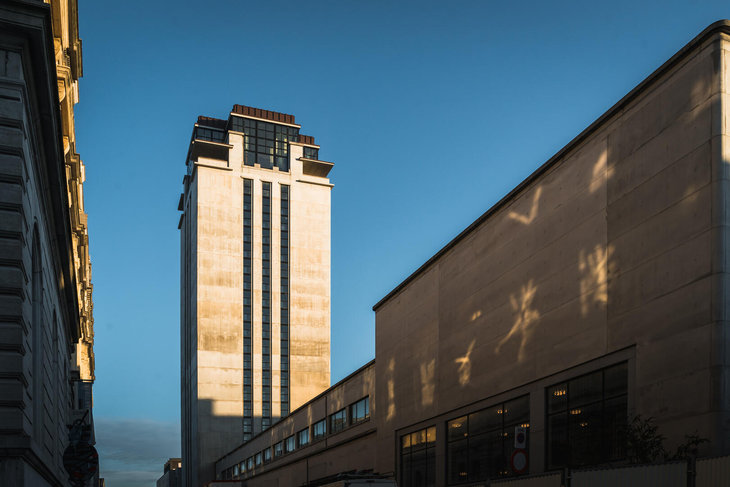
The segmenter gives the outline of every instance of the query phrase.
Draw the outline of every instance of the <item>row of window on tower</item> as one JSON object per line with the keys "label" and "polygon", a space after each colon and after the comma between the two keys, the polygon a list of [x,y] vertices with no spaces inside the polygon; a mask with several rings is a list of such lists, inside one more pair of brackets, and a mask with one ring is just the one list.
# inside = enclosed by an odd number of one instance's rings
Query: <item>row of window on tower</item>
{"label": "row of window on tower", "polygon": [[313,444],[329,435],[338,433],[352,426],[362,423],[370,418],[369,396],[366,396],[358,401],[314,423],[292,435],[250,456],[245,460],[225,470],[220,476],[220,480],[236,480],[245,474],[254,472],[256,468],[295,451]]}
{"label": "row of window on tower", "polygon": [[[627,422],[627,364],[624,362],[545,388],[546,418],[546,465],[548,470],[613,462],[625,458],[625,437]],[[530,405],[528,394],[446,421],[446,485],[486,481],[490,479],[516,475],[511,466],[511,458],[515,450],[515,432],[524,429],[527,439],[524,449],[529,452]],[[400,487],[435,486],[436,428],[433,426],[401,436],[400,455]]]}
{"label": "row of window on tower", "polygon": [[[251,166],[258,164],[261,168],[272,169],[276,167],[281,171],[289,172],[289,155],[290,149],[289,142],[297,142],[299,138],[299,128],[240,117],[232,115],[229,120],[229,130],[244,133],[244,165]],[[193,139],[221,143],[225,143],[227,139],[227,131],[210,127],[195,126]],[[318,148],[304,146],[303,151],[304,158],[318,160]]]}
{"label": "row of window on tower", "polygon": [[289,171],[289,141],[298,142],[299,128],[239,117],[231,116],[230,121],[230,129],[244,134],[244,164],[250,166],[258,164],[263,168],[271,169],[275,167],[282,171]]}

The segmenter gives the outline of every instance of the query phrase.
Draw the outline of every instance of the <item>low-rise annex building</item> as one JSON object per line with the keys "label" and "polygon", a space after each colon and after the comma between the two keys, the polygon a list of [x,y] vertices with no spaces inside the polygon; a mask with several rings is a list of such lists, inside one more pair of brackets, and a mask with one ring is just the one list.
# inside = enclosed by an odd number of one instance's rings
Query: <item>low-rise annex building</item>
{"label": "low-rise annex building", "polygon": [[[569,468],[626,463],[625,431],[633,416],[653,417],[671,449],[692,433],[710,441],[700,445],[699,455],[730,455],[730,351],[727,347],[730,273],[730,213],[727,202],[730,198],[730,21],[712,24],[373,307],[376,313],[376,348],[370,406],[375,457],[342,454],[342,464],[332,464],[329,471],[366,469],[395,478],[401,487],[461,485],[480,485],[491,479],[515,475],[511,460],[516,449],[515,432],[526,431],[524,473],[536,474]],[[303,474],[294,455],[309,457],[309,445],[257,471],[256,454],[314,424],[300,411],[302,421],[274,437],[256,439],[222,458],[216,466],[217,475],[238,473],[243,485],[255,486],[275,466],[283,485],[312,485],[317,480]],[[254,469],[240,472],[240,462],[254,455]]]}
{"label": "low-rise annex building", "polygon": [[370,474],[375,464],[375,427],[372,419],[375,390],[375,367],[372,361],[340,381],[296,410],[288,417],[228,454],[216,462],[216,478],[226,480],[249,478],[247,485],[251,487],[271,485],[275,480],[279,485],[301,485],[310,481],[334,476],[342,472],[359,471]]}

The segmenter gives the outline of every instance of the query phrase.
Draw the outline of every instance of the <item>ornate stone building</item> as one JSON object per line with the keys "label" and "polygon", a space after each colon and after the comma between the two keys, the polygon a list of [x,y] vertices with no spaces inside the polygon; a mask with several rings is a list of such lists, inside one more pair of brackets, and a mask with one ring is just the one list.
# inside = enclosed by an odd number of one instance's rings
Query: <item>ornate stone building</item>
{"label": "ornate stone building", "polygon": [[75,0],[56,0],[49,2],[15,0],[0,4],[0,484],[21,486],[68,485],[61,458],[69,440],[68,426],[76,419],[84,418],[84,433],[93,443],[93,421],[91,415],[91,385],[94,379],[92,286],[88,244],[87,219],[83,202],[84,167],[76,150],[74,123],[74,106],[78,101],[78,80],[82,74],[81,43],[78,32],[77,4]]}

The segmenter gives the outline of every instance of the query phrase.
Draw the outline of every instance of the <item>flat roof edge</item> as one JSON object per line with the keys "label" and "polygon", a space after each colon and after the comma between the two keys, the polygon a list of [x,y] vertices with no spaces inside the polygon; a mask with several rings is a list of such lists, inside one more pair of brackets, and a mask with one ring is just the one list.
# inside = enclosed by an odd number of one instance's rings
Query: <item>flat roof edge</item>
{"label": "flat roof edge", "polygon": [[710,37],[723,33],[730,35],[730,19],[721,19],[711,24],[674,54],[671,58],[654,71],[554,155],[539,167],[525,179],[454,238],[372,307],[374,312],[396,295],[417,277],[424,272],[442,256],[522,191],[526,187],[560,160],[567,153],[577,147],[611,118],[622,110],[631,102],[644,92]]}

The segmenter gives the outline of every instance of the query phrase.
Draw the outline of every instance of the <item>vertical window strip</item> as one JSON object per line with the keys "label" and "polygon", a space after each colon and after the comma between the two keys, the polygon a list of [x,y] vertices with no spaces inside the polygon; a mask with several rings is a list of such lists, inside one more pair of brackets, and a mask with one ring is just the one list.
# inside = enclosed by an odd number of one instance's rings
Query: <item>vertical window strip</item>
{"label": "vertical window strip", "polygon": [[295,127],[291,127],[267,122],[232,116],[231,123],[231,130],[239,131],[244,133],[244,165],[251,166],[258,164],[263,168],[271,169],[275,166],[282,171],[289,171],[289,141],[298,141],[299,129]]}
{"label": "vertical window strip", "polygon": [[271,308],[270,304],[271,296],[271,182],[262,182],[262,304],[262,424],[262,428],[266,429],[271,426],[271,368],[272,364],[271,357]]}
{"label": "vertical window strip", "polygon": [[243,439],[248,442],[253,436],[253,381],[252,358],[252,268],[253,261],[252,256],[252,237],[253,185],[253,181],[249,179],[244,179],[243,225],[244,237],[243,298],[244,367],[243,388],[243,403],[244,407],[243,422]]}
{"label": "vertical window strip", "polygon": [[281,405],[281,416],[285,417],[290,413],[289,378],[289,343],[290,331],[289,308],[289,231],[290,187],[282,184],[281,189],[280,241],[280,247],[281,251],[280,260],[280,318],[281,324],[280,328],[281,362],[281,379],[280,383],[281,393],[280,401]]}

